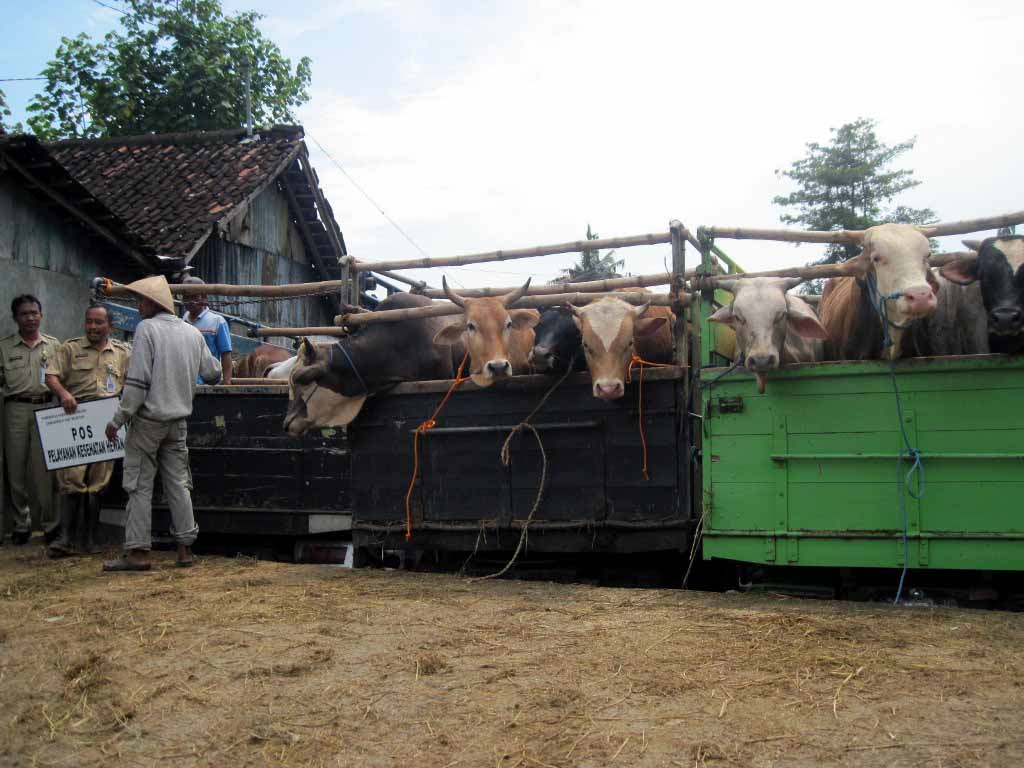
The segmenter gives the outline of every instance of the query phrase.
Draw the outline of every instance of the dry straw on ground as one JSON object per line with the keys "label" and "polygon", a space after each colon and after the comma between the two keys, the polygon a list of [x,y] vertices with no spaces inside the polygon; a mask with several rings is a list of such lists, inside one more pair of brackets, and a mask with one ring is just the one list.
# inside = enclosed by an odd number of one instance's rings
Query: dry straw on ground
{"label": "dry straw on ground", "polygon": [[51,563],[37,550],[0,548],[0,764],[26,766],[176,766],[600,766],[948,766],[1024,764],[1024,726],[1021,722],[1024,616],[943,609],[909,609],[759,597],[508,582],[470,582],[455,576],[366,571],[207,558],[191,571],[175,570],[167,560],[154,573],[102,576],[96,559]]}

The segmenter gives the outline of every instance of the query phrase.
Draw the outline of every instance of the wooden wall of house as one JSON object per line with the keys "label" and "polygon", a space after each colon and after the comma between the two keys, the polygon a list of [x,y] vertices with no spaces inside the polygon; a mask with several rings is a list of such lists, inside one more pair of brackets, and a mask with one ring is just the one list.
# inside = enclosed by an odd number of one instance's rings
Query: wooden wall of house
{"label": "wooden wall of house", "polygon": [[26,293],[36,295],[43,304],[44,316],[43,331],[62,339],[83,335],[83,316],[90,299],[90,283],[95,276],[107,276],[119,281],[130,281],[142,276],[141,270],[129,258],[118,253],[101,240],[89,237],[82,227],[65,219],[58,209],[47,206],[21,183],[21,177],[11,172],[0,172],[0,338],[17,330],[9,311],[10,302],[15,296]]}
{"label": "wooden wall of house", "polygon": [[[272,185],[252,201],[247,210],[236,216],[219,237],[215,233],[192,259],[193,273],[209,283],[253,284],[273,285],[316,281],[322,278],[311,266],[299,232],[292,221],[285,195]],[[232,304],[236,297],[210,297],[211,306],[237,316],[274,326],[314,326],[331,325],[334,312],[322,298],[252,304]]]}

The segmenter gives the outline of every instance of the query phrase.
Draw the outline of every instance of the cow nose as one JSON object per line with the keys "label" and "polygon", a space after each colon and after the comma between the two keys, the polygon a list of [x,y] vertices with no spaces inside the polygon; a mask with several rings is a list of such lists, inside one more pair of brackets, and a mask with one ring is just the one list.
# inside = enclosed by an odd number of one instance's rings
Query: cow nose
{"label": "cow nose", "polygon": [[529,356],[529,361],[531,365],[539,366],[550,362],[551,355],[549,350],[545,347],[536,346],[531,349]]}
{"label": "cow nose", "polygon": [[1000,330],[1004,330],[1019,329],[1024,323],[1024,314],[1020,308],[1016,307],[996,307],[990,313],[990,322],[993,327]]}
{"label": "cow nose", "polygon": [[746,364],[747,368],[753,371],[762,372],[776,368],[778,360],[776,354],[753,354],[747,357]]}
{"label": "cow nose", "polygon": [[907,313],[913,316],[922,316],[931,313],[935,309],[937,304],[935,294],[929,286],[924,288],[908,290],[902,293],[902,297],[905,303]]}
{"label": "cow nose", "polygon": [[488,362],[486,367],[488,372],[493,376],[498,377],[508,376],[511,375],[511,367],[508,360],[493,360]]}
{"label": "cow nose", "polygon": [[622,380],[599,380],[594,383],[594,396],[600,399],[609,400],[620,398],[624,392],[624,386]]}

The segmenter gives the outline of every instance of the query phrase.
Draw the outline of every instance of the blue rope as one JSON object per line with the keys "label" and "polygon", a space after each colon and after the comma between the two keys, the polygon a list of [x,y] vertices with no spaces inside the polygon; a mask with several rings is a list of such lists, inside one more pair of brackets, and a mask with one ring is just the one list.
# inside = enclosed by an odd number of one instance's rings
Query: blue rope
{"label": "blue rope", "polygon": [[[903,565],[894,604],[899,604],[902,597],[906,576],[909,568],[909,517],[907,509],[907,495],[918,502],[923,498],[926,487],[925,473],[921,451],[913,446],[906,430],[901,397],[898,386],[894,358],[890,357],[889,368],[892,386],[896,403],[898,422],[903,445],[898,451],[896,466],[896,478],[900,510],[903,528],[902,533]],[[906,329],[909,325],[900,325],[889,321],[886,301],[898,299],[902,295],[900,291],[884,295],[879,292],[875,276],[872,271],[866,278],[869,300],[880,318],[883,328],[883,351],[894,345],[889,328]],[[914,461],[906,475],[902,475],[903,463],[905,459]],[[916,480],[912,488],[912,479]]]}

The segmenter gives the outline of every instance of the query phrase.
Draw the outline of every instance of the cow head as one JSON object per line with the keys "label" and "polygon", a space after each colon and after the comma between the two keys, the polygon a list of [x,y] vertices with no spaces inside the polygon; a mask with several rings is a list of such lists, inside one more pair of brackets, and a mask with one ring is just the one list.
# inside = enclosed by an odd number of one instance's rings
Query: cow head
{"label": "cow head", "polygon": [[634,336],[642,336],[654,333],[668,320],[664,317],[642,318],[650,303],[634,306],[614,297],[606,297],[582,307],[571,306],[575,321],[582,334],[582,343],[588,368],[591,374],[594,397],[609,400],[620,398],[624,393],[624,385],[634,348]]}
{"label": "cow head", "polygon": [[575,322],[572,311],[564,307],[552,307],[543,311],[535,328],[535,340],[529,356],[529,362],[538,372],[563,372],[571,366],[576,355],[581,354],[581,333]]}
{"label": "cow head", "polygon": [[889,321],[895,326],[904,326],[914,320],[931,314],[936,310],[939,284],[929,267],[930,246],[926,234],[915,226],[903,224],[882,224],[852,235],[863,247],[862,253],[843,264],[847,272],[863,279],[873,274],[880,296],[898,295],[897,299],[885,299]]}
{"label": "cow head", "polygon": [[529,287],[530,279],[520,288],[500,297],[472,298],[462,297],[450,289],[443,277],[443,288],[449,300],[464,310],[463,319],[442,329],[434,338],[434,343],[440,345],[453,345],[462,340],[470,357],[470,379],[480,387],[488,387],[498,381],[512,377],[513,372],[513,362],[510,358],[510,342],[514,333],[532,330],[539,320],[539,312],[529,309],[511,310],[507,307],[524,296]]}
{"label": "cow head", "polygon": [[718,286],[734,294],[732,303],[716,311],[708,320],[727,325],[734,329],[737,340],[737,359],[742,359],[745,367],[756,375],[759,392],[764,392],[767,372],[778,367],[782,358],[787,335],[791,333],[808,338],[826,339],[829,335],[810,307],[800,298],[786,292],[802,283],[802,278],[783,278],[761,277],[719,281]]}
{"label": "cow head", "polygon": [[300,436],[312,428],[347,426],[358,414],[368,394],[351,363],[351,353],[347,355],[333,350],[338,344],[316,346],[304,338],[298,351],[289,379],[289,404],[284,423],[285,431],[294,436]]}
{"label": "cow head", "polygon": [[964,241],[970,246],[974,246],[978,251],[977,259],[959,259],[943,266],[939,272],[952,282],[964,285],[979,281],[986,312],[989,332],[996,335],[1013,336],[1024,334],[1024,237],[989,238],[980,243]]}

